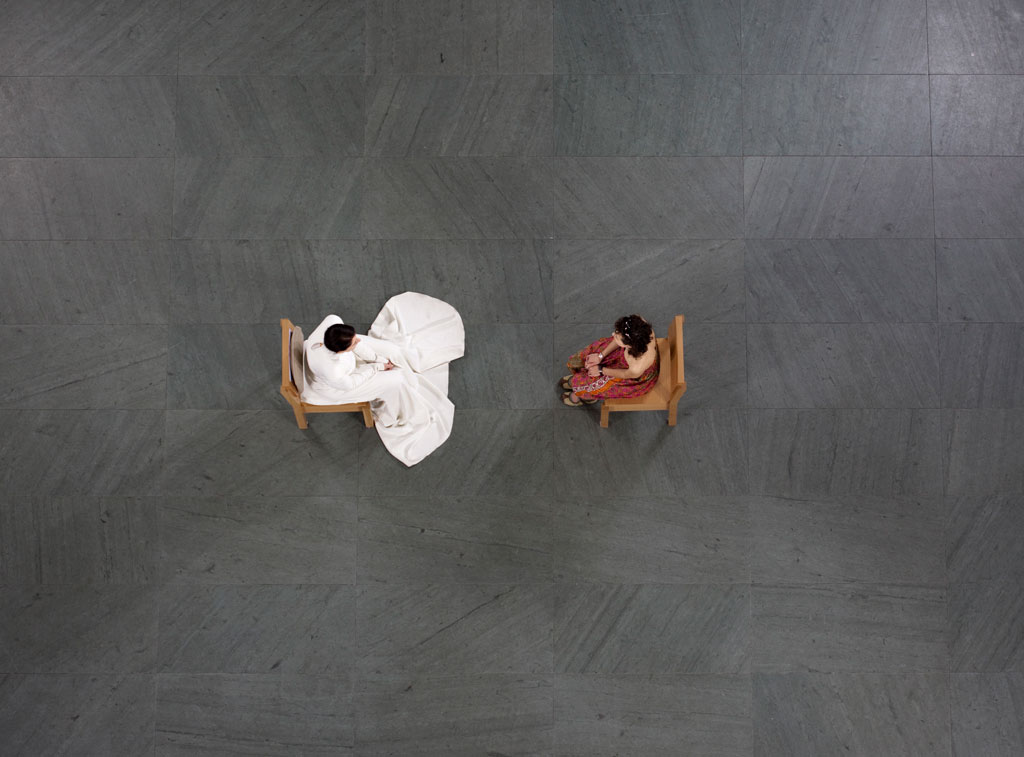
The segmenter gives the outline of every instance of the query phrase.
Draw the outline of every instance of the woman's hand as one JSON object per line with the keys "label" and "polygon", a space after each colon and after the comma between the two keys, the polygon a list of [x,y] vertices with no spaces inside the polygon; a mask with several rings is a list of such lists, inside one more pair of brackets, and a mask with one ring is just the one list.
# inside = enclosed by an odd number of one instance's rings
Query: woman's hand
{"label": "woman's hand", "polygon": [[396,366],[389,359],[385,364],[383,370],[388,371],[394,369]]}
{"label": "woman's hand", "polygon": [[588,355],[585,361],[585,365],[588,369],[598,365],[602,362],[602,356],[597,353],[593,353]]}
{"label": "woman's hand", "polygon": [[593,378],[597,377],[601,374],[601,370],[600,366],[595,364],[589,367],[589,376]]}

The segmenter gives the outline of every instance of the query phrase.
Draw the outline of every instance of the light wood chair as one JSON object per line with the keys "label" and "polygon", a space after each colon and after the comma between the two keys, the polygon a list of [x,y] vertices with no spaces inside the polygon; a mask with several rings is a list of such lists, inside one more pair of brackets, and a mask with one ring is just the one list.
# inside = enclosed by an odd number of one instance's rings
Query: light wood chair
{"label": "light wood chair", "polygon": [[659,376],[655,387],[648,393],[638,397],[607,399],[602,401],[600,425],[603,429],[609,426],[609,413],[614,412],[668,410],[668,426],[675,426],[677,421],[677,403],[687,388],[684,370],[683,332],[684,316],[680,314],[675,316],[672,322],[668,337],[657,339],[660,365]]}
{"label": "light wood chair", "polygon": [[294,326],[290,320],[281,318],[282,348],[282,375],[280,392],[292,407],[299,429],[306,429],[308,425],[306,417],[308,413],[362,412],[364,424],[368,428],[373,427],[374,423],[369,402],[334,405],[319,405],[302,402],[301,395],[304,385],[303,354],[303,333],[300,327]]}

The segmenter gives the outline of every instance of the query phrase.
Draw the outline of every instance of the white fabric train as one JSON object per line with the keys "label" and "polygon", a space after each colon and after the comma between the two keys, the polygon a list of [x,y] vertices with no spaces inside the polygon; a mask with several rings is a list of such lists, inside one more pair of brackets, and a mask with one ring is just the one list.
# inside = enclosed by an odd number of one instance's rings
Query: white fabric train
{"label": "white fabric train", "polygon": [[[355,349],[345,353],[333,353],[321,344],[328,326],[344,322],[336,315],[327,316],[304,343],[305,385],[302,401],[322,405],[370,401],[378,433],[388,451],[407,466],[415,465],[446,441],[453,426],[454,406],[448,397],[448,363],[465,353],[465,330],[459,313],[448,303],[420,293],[406,292],[389,299]],[[381,369],[387,359],[398,367],[387,372]]]}

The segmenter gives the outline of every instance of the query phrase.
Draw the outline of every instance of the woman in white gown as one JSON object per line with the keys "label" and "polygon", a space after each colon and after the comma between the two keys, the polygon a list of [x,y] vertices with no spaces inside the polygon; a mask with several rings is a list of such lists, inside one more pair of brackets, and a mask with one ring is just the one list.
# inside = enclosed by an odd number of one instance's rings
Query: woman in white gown
{"label": "woman in white gown", "polygon": [[408,292],[391,298],[378,315],[366,336],[356,335],[351,328],[328,329],[344,324],[338,315],[328,315],[304,343],[306,380],[302,400],[314,404],[338,404],[369,401],[380,437],[389,452],[408,466],[418,463],[448,439],[454,418],[454,406],[448,397],[448,362],[465,354],[465,333],[461,318],[451,305],[424,294]]}

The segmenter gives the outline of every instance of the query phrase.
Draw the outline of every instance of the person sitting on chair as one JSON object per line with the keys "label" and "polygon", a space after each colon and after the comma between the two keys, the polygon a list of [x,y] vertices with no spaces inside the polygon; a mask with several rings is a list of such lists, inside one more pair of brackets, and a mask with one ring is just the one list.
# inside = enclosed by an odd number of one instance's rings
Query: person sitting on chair
{"label": "person sitting on chair", "polygon": [[329,316],[328,320],[335,321],[323,333],[323,341],[308,344],[306,355],[307,365],[310,369],[310,379],[314,389],[328,389],[342,391],[352,390],[369,380],[380,371],[394,370],[395,366],[391,361],[381,357],[371,348],[365,344],[352,326],[344,323],[336,316]]}
{"label": "person sitting on chair", "polygon": [[562,398],[564,404],[576,407],[603,399],[641,396],[655,388],[659,373],[659,363],[657,345],[652,326],[641,316],[633,314],[619,318],[615,323],[613,335],[599,339],[569,358],[566,366],[573,372],[560,380],[560,386],[564,391]]}
{"label": "person sitting on chair", "polygon": [[464,355],[465,333],[461,317],[450,304],[421,293],[406,292],[390,298],[374,321],[367,335],[360,335],[337,315],[328,315],[304,342],[304,402],[316,405],[334,405],[369,402],[379,437],[391,454],[408,466],[416,464],[440,446],[449,436],[453,425],[455,408],[448,396],[449,362]]}

